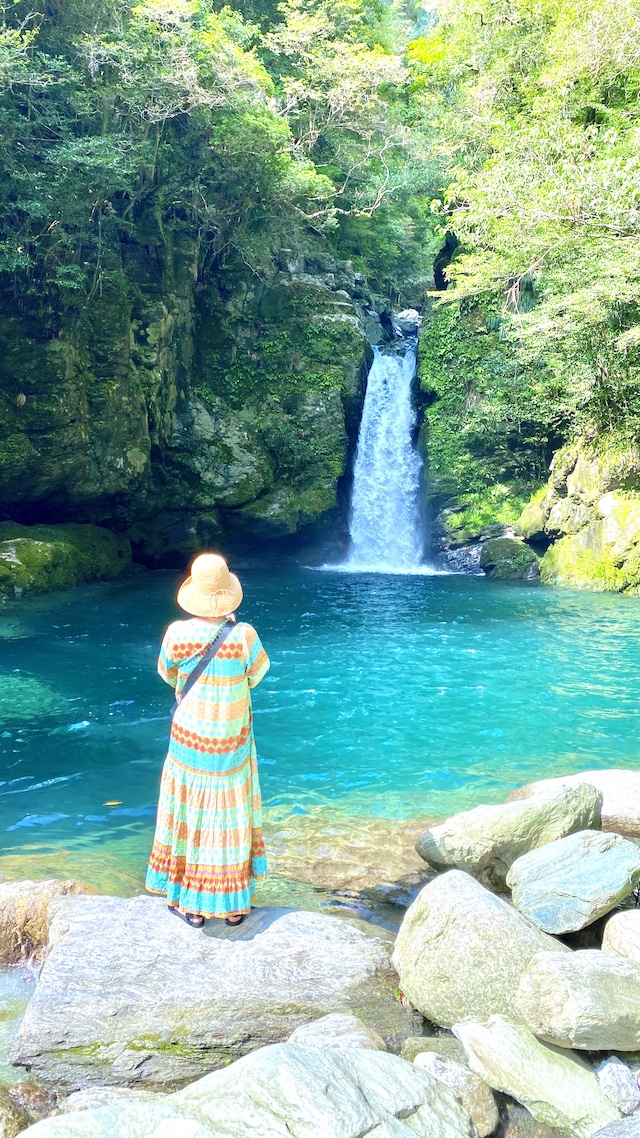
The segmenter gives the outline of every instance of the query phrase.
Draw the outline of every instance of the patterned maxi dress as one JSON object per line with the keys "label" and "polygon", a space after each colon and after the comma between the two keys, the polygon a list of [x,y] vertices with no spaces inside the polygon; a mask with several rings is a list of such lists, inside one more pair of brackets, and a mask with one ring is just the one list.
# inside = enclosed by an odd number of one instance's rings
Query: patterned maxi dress
{"label": "patterned maxi dress", "polygon": [[[266,875],[265,849],[262,835],[261,798],[252,721],[250,689],[258,684],[269,668],[269,661],[255,630],[248,624],[238,623],[175,712],[172,724],[169,749],[162,775],[155,836],[146,879],[147,890],[167,895],[167,904],[207,918],[249,912],[255,881]],[[223,620],[210,622],[194,618],[171,624],[165,634],[158,663],[159,675],[179,693],[189,674],[220,630]]]}

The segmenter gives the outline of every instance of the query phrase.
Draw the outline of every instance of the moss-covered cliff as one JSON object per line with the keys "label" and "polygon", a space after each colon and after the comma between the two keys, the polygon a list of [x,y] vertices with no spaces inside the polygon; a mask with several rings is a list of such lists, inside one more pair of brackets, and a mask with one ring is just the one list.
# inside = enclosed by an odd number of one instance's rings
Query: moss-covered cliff
{"label": "moss-covered cliff", "polygon": [[246,545],[291,535],[335,510],[361,405],[368,350],[356,304],[344,286],[356,292],[354,268],[325,256],[323,273],[305,271],[319,266],[298,259],[290,271],[274,263],[266,280],[241,272],[214,275],[205,287],[196,284],[196,248],[187,231],[180,240],[150,231],[146,244],[129,243],[119,277],[81,308],[5,292],[0,295],[0,350],[6,372],[0,395],[0,497],[3,518],[27,522],[95,522],[131,537],[136,555],[152,565],[182,559],[205,544]]}

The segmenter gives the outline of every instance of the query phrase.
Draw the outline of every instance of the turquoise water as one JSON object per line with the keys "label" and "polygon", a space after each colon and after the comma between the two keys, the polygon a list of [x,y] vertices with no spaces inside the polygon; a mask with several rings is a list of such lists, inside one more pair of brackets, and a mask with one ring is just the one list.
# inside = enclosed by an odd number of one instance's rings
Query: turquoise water
{"label": "turquoise water", "polygon": [[[436,818],[483,801],[502,801],[516,785],[536,778],[601,766],[640,766],[637,719],[640,684],[640,601],[603,595],[498,584],[460,576],[381,576],[271,567],[242,573],[246,599],[241,615],[256,624],[272,660],[272,670],[253,696],[264,803],[280,819],[328,808],[361,818]],[[157,789],[169,725],[170,691],[155,674],[157,647],[165,625],[179,614],[172,603],[176,581],[170,574],[141,572],[128,581],[92,586],[5,606],[0,615],[0,872],[15,872],[16,857],[38,858],[56,872],[73,869],[80,855],[106,871],[116,853],[140,870],[152,832]]]}

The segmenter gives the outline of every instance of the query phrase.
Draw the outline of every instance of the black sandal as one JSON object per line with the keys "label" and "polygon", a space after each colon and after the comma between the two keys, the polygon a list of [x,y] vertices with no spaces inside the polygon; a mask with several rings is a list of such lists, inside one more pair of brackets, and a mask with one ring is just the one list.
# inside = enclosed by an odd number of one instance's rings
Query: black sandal
{"label": "black sandal", "polygon": [[177,916],[188,924],[194,928],[201,928],[204,924],[204,918],[200,915],[191,913],[183,914],[177,907],[167,906],[169,912]]}
{"label": "black sandal", "polygon": [[242,924],[245,915],[241,914],[238,920],[231,920],[227,918],[224,922],[229,926],[235,928]]}

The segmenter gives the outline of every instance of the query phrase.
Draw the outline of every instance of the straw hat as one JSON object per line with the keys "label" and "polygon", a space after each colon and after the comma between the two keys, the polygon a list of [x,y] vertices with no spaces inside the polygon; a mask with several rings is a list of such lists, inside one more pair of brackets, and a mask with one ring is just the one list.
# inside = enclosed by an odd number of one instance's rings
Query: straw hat
{"label": "straw hat", "polygon": [[193,615],[206,618],[213,618],[225,616],[233,612],[241,603],[243,596],[242,588],[237,577],[230,573],[224,558],[216,554],[205,553],[196,557],[191,566],[191,572],[181,586],[177,595],[177,603],[187,612]]}

